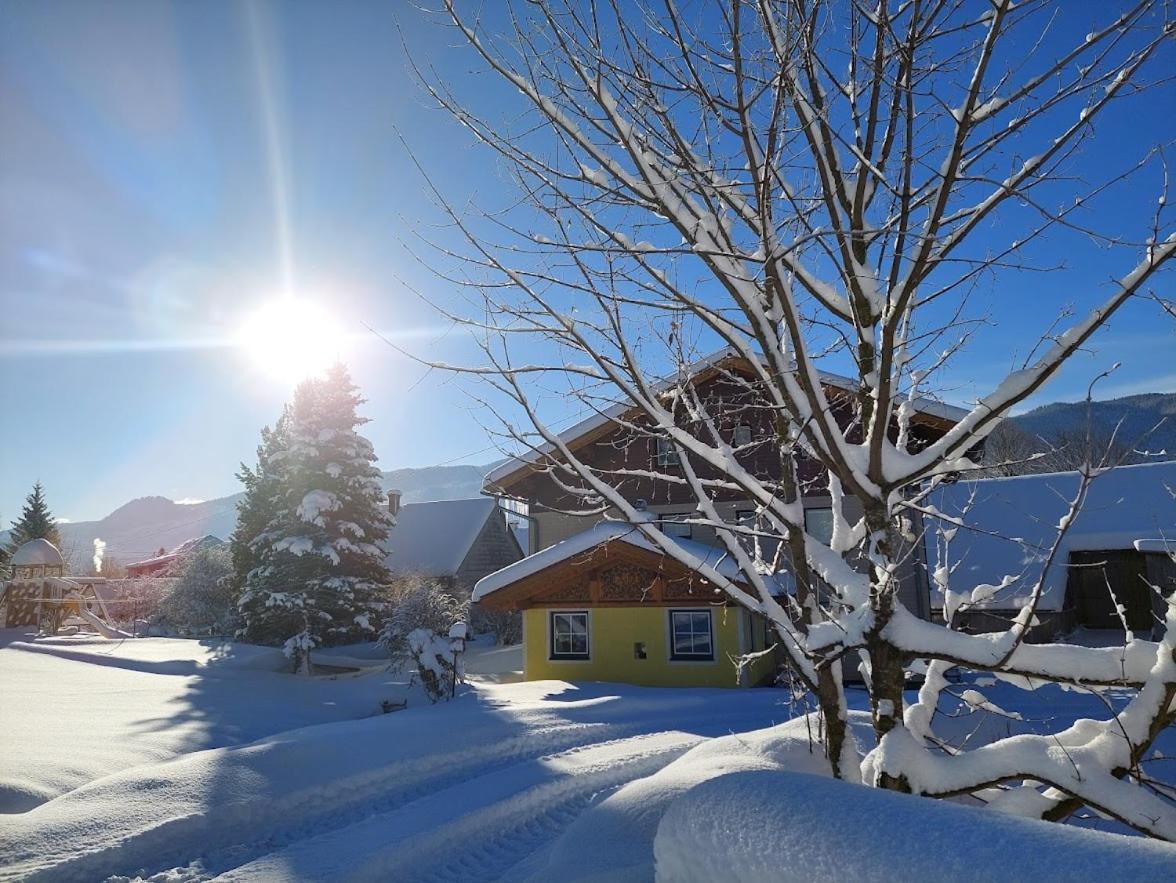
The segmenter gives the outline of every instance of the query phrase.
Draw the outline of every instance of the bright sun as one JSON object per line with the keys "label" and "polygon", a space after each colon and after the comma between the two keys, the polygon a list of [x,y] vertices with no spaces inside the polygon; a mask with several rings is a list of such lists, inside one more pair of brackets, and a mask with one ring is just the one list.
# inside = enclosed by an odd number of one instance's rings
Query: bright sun
{"label": "bright sun", "polygon": [[268,302],[248,316],[238,335],[239,346],[266,372],[281,381],[295,381],[320,373],[343,356],[344,335],[334,317],[323,307],[311,301],[290,297]]}

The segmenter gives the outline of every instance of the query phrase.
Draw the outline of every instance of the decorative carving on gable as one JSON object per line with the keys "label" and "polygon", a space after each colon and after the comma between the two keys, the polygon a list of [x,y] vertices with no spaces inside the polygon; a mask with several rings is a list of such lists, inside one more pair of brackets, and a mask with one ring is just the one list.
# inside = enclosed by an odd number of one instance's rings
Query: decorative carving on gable
{"label": "decorative carving on gable", "polygon": [[586,602],[591,600],[588,583],[584,580],[565,584],[543,593],[542,600],[546,602]]}
{"label": "decorative carving on gable", "polygon": [[682,579],[666,580],[664,592],[664,597],[668,600],[690,599],[695,600],[711,600],[714,595],[714,587],[699,580]]}
{"label": "decorative carving on gable", "polygon": [[605,601],[640,601],[651,597],[657,576],[655,571],[628,564],[620,564],[601,572],[601,589],[600,600]]}

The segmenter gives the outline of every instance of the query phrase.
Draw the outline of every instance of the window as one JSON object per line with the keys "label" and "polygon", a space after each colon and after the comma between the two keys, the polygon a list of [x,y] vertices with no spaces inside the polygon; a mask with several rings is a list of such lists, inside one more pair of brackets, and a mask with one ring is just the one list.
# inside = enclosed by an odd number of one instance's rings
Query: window
{"label": "window", "polygon": [[550,658],[554,660],[585,660],[589,658],[589,616],[587,611],[567,612],[552,611],[550,615],[550,633],[551,637]]}
{"label": "window", "polygon": [[805,510],[805,528],[806,532],[825,545],[829,545],[832,539],[833,531],[833,513],[831,507],[822,507],[820,508],[809,508]]}
{"label": "window", "polygon": [[738,447],[746,446],[751,443],[753,438],[751,426],[744,424],[740,424],[735,427],[733,435],[733,446]]}
{"label": "window", "polygon": [[679,454],[670,439],[666,438],[658,438],[656,441],[656,464],[659,466],[677,466],[680,462]]}
{"label": "window", "polygon": [[668,536],[673,537],[690,539],[692,535],[692,525],[681,521],[669,520],[663,520],[659,522],[659,526],[663,532]]}
{"label": "window", "polygon": [[714,655],[711,612],[707,610],[670,610],[671,660],[714,660]]}

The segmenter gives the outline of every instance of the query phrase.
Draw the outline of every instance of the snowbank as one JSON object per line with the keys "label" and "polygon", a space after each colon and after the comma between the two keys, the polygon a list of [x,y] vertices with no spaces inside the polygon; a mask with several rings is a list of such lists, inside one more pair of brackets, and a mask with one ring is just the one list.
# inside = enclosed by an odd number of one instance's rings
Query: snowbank
{"label": "snowbank", "polygon": [[[780,691],[660,690],[612,684],[572,685],[556,681],[477,686],[438,706],[412,702],[406,711],[342,721],[358,700],[375,705],[365,685],[382,683],[372,675],[335,680],[266,673],[196,679],[145,675],[22,652],[3,662],[29,665],[26,678],[42,689],[51,683],[105,684],[103,698],[88,704],[73,696],[69,716],[56,713],[31,688],[20,734],[0,732],[0,749],[26,766],[42,756],[32,734],[43,731],[48,768],[64,754],[85,759],[85,784],[19,815],[0,815],[0,881],[45,875],[56,879],[95,880],[118,874],[150,876],[198,864],[206,874],[236,871],[237,879],[333,880],[356,877],[367,867],[376,879],[389,879],[388,868],[420,870],[440,880],[499,875],[557,836],[596,795],[656,771],[708,737],[768,726],[791,716]],[[105,764],[119,770],[102,776],[96,751],[115,751]],[[276,734],[245,745],[240,737],[259,730]],[[200,750],[214,738],[237,745]]]}
{"label": "snowbank", "polygon": [[[222,642],[153,638],[117,641],[96,637],[30,639],[8,630],[0,652],[0,814],[26,812],[94,780],[128,768],[169,760],[183,753],[246,743],[284,730],[378,714],[382,699],[401,700],[409,696],[408,676],[378,669],[366,676],[334,679],[295,677],[280,649]],[[410,699],[412,705],[425,701],[419,694]]]}
{"label": "snowbank", "polygon": [[[676,799],[697,785],[714,778],[742,771],[787,770],[828,776],[829,768],[819,746],[811,742],[808,722],[801,718],[767,729],[719,737],[700,744],[653,775],[629,783],[585,811],[552,846],[542,867],[529,868],[534,882],[554,879],[584,881],[596,879],[652,880],[654,876],[654,838],[663,815]],[[851,726],[870,730],[870,717],[865,712],[851,712]]]}
{"label": "snowbank", "polygon": [[793,772],[759,771],[736,773],[707,781],[676,800],[661,819],[654,846],[658,880],[679,883],[723,881],[836,881],[951,880],[1019,883],[1023,881],[1176,880],[1176,850],[1171,845],[1021,818],[985,810],[857,786]]}

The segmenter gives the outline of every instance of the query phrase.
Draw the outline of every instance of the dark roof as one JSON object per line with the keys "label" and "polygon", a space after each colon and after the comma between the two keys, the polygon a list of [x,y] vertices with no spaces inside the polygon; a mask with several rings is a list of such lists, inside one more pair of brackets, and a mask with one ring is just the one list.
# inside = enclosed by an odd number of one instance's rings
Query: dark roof
{"label": "dark roof", "polygon": [[470,499],[403,504],[385,546],[388,551],[386,566],[394,573],[419,573],[429,576],[451,576],[455,575],[487,521],[496,512],[498,502],[489,496]]}

